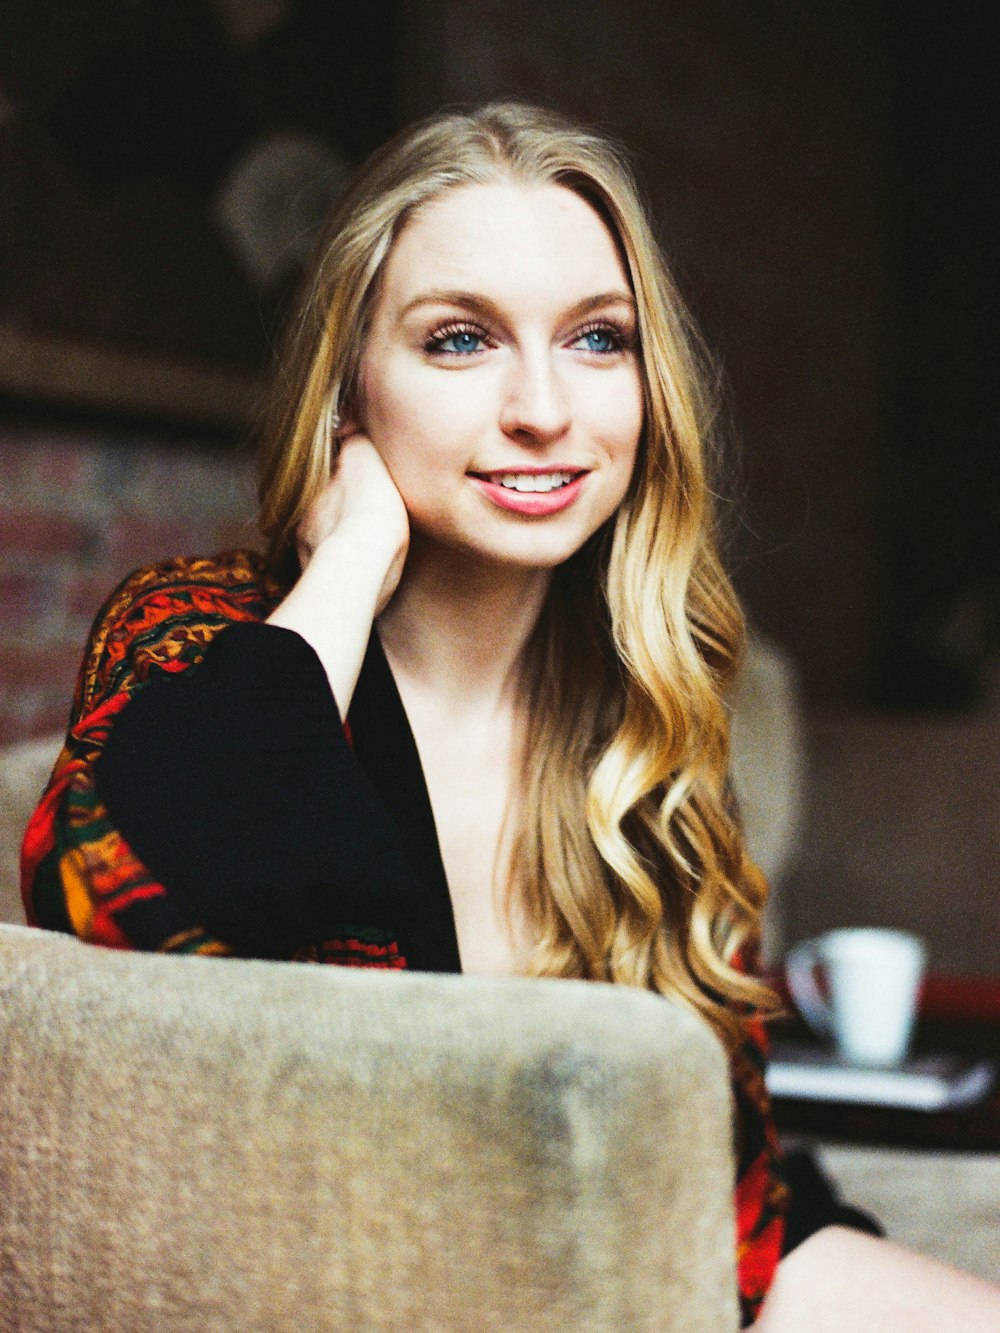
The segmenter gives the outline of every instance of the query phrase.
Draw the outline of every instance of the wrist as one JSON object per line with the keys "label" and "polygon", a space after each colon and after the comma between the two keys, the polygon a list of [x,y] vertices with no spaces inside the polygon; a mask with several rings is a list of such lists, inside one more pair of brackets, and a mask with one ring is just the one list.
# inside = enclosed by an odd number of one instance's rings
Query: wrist
{"label": "wrist", "polygon": [[347,561],[353,575],[359,573],[359,565],[369,566],[381,578],[403,544],[402,540],[393,534],[389,522],[352,517],[343,520],[313,548],[306,569],[318,562],[320,568],[327,569]]}
{"label": "wrist", "polygon": [[393,557],[391,546],[376,534],[361,528],[357,530],[338,527],[337,531],[324,538],[306,558],[297,586],[322,590],[353,588],[356,595],[368,590],[375,597]]}

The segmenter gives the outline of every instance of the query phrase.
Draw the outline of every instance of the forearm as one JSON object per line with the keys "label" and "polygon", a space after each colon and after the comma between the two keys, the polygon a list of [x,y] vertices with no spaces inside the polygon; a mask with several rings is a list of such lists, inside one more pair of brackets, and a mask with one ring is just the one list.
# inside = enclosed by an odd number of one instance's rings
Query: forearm
{"label": "forearm", "polygon": [[85,941],[112,947],[219,954],[232,951],[212,936],[152,874],[115,825],[96,790],[86,719],[80,727],[84,737],[73,736],[61,755],[48,788],[26,831],[22,853],[22,892],[28,924],[75,934]]}
{"label": "forearm", "polygon": [[355,434],[341,441],[332,475],[312,503],[295,533],[302,574],[292,590],[268,620],[272,625],[296,631],[312,646],[321,661],[342,718],[347,715],[374,620],[385,606],[399,582],[408,548],[409,532],[406,510],[381,458],[367,437]]}
{"label": "forearm", "polygon": [[311,647],[287,629],[257,624],[232,626],[216,638],[198,670],[144,688],[117,719],[95,769],[99,794],[137,854],[188,913],[241,954],[287,957],[304,943],[325,939],[339,922],[382,920],[385,895],[409,877],[404,858],[378,799],[348,745],[322,667]]}
{"label": "forearm", "polygon": [[389,558],[377,534],[367,526],[341,526],[316,549],[294,587],[268,619],[270,625],[295,631],[313,648],[321,662],[341,716],[347,715],[373,624]]}

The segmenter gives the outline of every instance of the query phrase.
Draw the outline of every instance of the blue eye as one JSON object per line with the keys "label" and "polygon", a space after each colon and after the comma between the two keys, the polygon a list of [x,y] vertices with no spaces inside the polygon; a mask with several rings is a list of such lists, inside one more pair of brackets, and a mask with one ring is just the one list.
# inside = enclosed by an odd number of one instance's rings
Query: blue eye
{"label": "blue eye", "polygon": [[433,350],[451,354],[466,355],[478,352],[482,349],[483,340],[481,335],[469,330],[459,330],[448,334],[444,337],[436,339],[433,344]]}
{"label": "blue eye", "polygon": [[576,340],[576,345],[581,346],[583,350],[599,354],[606,354],[620,351],[624,344],[624,338],[614,329],[607,326],[599,326],[584,331]]}

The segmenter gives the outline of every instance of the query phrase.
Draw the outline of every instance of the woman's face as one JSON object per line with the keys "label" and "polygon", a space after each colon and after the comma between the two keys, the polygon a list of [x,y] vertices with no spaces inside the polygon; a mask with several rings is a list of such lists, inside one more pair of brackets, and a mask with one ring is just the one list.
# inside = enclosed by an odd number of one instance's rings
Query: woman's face
{"label": "woman's face", "polygon": [[501,183],[458,187],[423,205],[405,225],[387,261],[361,369],[361,425],[379,450],[404,500],[415,536],[469,558],[547,569],[567,559],[616,511],[630,483],[643,421],[643,388],[637,344],[635,301],[612,237],[593,207],[563,186]]}

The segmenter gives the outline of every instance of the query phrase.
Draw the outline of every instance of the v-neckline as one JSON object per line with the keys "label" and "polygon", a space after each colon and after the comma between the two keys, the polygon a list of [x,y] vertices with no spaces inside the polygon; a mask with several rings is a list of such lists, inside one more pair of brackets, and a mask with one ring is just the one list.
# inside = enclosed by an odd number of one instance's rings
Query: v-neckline
{"label": "v-neckline", "polygon": [[461,966],[453,908],[429,794],[413,732],[395,680],[377,632],[373,627],[347,718],[355,754],[380,796],[402,844],[404,854],[425,894],[417,903],[401,892],[398,907],[406,939],[399,941],[410,968],[434,972],[461,972]]}

